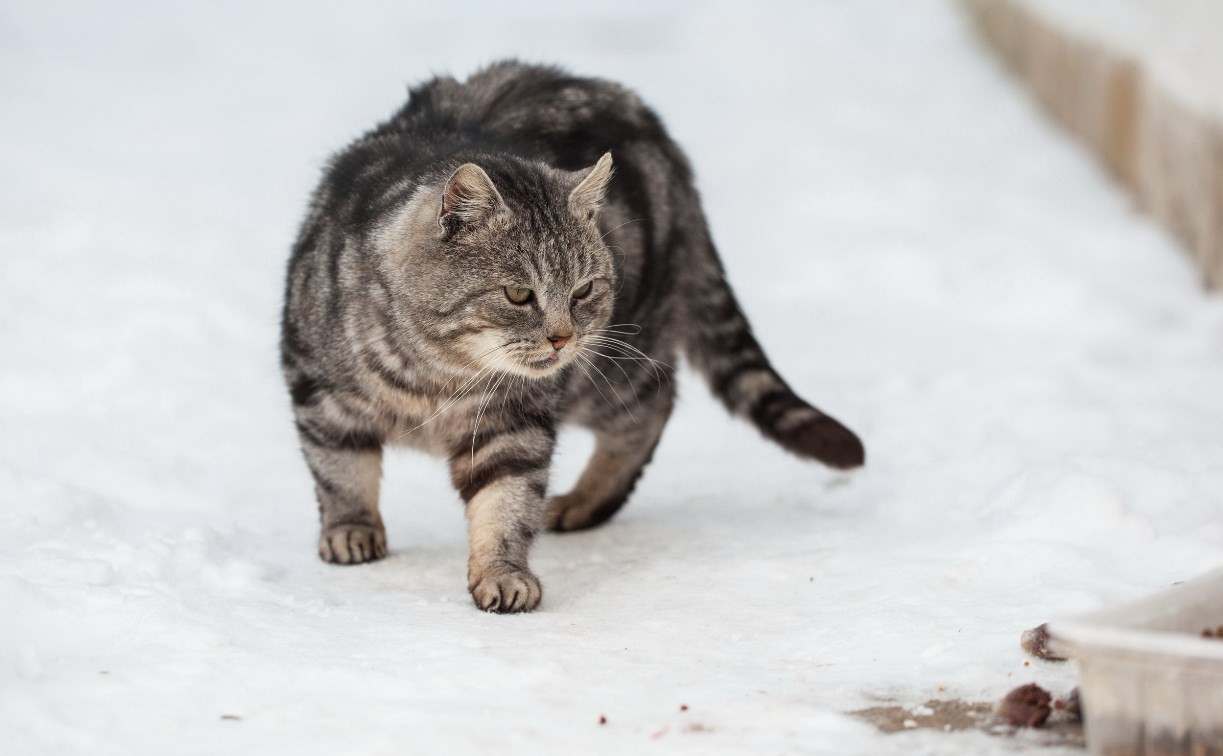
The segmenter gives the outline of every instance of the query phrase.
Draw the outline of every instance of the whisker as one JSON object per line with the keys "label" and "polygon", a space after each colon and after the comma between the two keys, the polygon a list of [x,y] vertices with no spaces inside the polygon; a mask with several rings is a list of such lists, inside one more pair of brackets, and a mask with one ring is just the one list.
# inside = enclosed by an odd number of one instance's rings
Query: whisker
{"label": "whisker", "polygon": [[[482,378],[491,377],[508,356],[507,352],[494,366],[486,366],[465,381],[431,416],[414,427],[397,436],[395,440],[401,439],[425,426],[450,409],[472,391]],[[503,348],[510,345],[506,344],[496,348]]]}
{"label": "whisker", "polygon": [[491,347],[473,358],[455,370],[450,372],[450,376],[442,385],[443,390],[453,380],[458,377],[458,374],[474,363],[493,352],[511,346],[520,340],[514,339],[497,346]]}
{"label": "whisker", "polygon": [[[613,365],[619,369],[626,379],[626,383],[633,393],[635,402],[639,410],[641,410],[641,405],[631,378],[625,369],[619,363],[622,358],[611,357],[600,352],[581,346],[578,353],[580,355],[587,352],[608,358],[613,360]],[[590,361],[592,365],[594,361]]]}
{"label": "whisker", "polygon": [[643,358],[667,367],[673,369],[670,365],[654,359],[638,348],[620,339],[601,335],[596,335],[589,338],[593,340],[610,345],[614,345],[627,350]]}
{"label": "whisker", "polygon": [[[670,384],[670,373],[675,369],[671,366],[651,358],[640,350],[620,340],[602,336],[594,336],[587,339],[597,346],[611,350],[622,357],[618,359],[632,360],[646,363],[649,367],[658,386],[660,392],[663,378]],[[611,359],[616,359],[609,355],[602,355]]]}
{"label": "whisker", "polygon": [[610,355],[588,347],[587,346],[586,351],[612,361],[615,364],[623,370],[619,363],[623,361],[630,361],[638,363],[645,363],[651,370],[651,374],[657,385],[660,392],[663,378],[670,382],[669,377],[665,371],[660,371],[649,359],[629,355],[627,356],[620,356]]}
{"label": "whisker", "polygon": [[[489,402],[493,397],[501,384],[509,374],[503,372],[497,380],[488,391],[486,395],[482,400],[478,408],[473,427],[471,447],[471,455],[469,467],[469,482],[471,475],[474,475],[474,449],[480,423],[485,410]],[[504,356],[498,366],[504,363],[505,358]]]}
{"label": "whisker", "polygon": [[588,338],[588,342],[600,347],[612,350],[614,353],[624,357],[642,361],[649,362],[649,358],[643,357],[629,350],[618,344],[612,343],[599,338]]}
{"label": "whisker", "polygon": [[674,370],[673,366],[655,359],[646,354],[639,349],[619,339],[603,336],[588,337],[590,341],[628,356],[633,355],[656,366],[661,366],[670,370]]}
{"label": "whisker", "polygon": [[[633,323],[618,323],[616,324],[610,324],[602,328],[591,331],[589,333],[598,333],[607,332],[620,333],[628,335],[636,335],[642,332],[642,327]],[[630,331],[617,331],[616,328],[631,328],[636,330]]]}
{"label": "whisker", "polygon": [[636,418],[606,375],[601,369],[579,351],[574,356],[583,361],[601,375],[611,391],[617,398],[626,412],[635,423],[637,422]]}
{"label": "whisker", "polygon": [[610,355],[585,346],[584,350],[590,353],[610,360],[621,361],[629,361],[641,363],[650,363],[649,359],[622,353]]}
{"label": "whisker", "polygon": [[644,219],[637,218],[626,221],[609,230],[600,237],[601,240],[613,232],[625,226],[639,221]]}
{"label": "whisker", "polygon": [[614,406],[606,396],[594,380],[593,377],[587,369],[580,363],[574,363],[576,367],[578,367],[588,379],[596,389],[596,390],[609,406],[614,407]]}

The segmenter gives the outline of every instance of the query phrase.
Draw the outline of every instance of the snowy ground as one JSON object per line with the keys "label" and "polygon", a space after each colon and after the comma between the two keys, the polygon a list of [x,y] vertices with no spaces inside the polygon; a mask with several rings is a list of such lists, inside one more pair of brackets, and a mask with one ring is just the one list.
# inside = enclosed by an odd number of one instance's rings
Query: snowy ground
{"label": "snowy ground", "polygon": [[[842,712],[888,699],[912,705],[933,697],[989,701],[1032,679],[1062,693],[1072,685],[1072,669],[1023,664],[1018,632],[1048,618],[1138,596],[1223,562],[1223,302],[1201,294],[1182,254],[1125,200],[1078,148],[1047,124],[973,39],[955,10],[938,2],[687,4],[628,0],[579,17],[571,4],[514,5],[288,4],[6,3],[0,14],[0,718],[0,752],[17,753],[325,753],[484,752],[1008,753],[1040,746],[1040,738],[916,732],[885,736]],[[790,458],[723,414],[693,377],[636,498],[611,525],[594,532],[541,538],[532,561],[547,590],[540,612],[510,617],[479,614],[466,597],[464,520],[441,463],[405,452],[390,458],[383,498],[392,554],[385,562],[353,569],[326,566],[315,556],[316,506],[295,442],[274,348],[285,254],[324,155],[399,106],[405,82],[512,53],[626,81],[655,104],[694,161],[721,251],[759,335],[790,382],[864,435],[869,467],[847,479]],[[567,437],[555,476],[558,487],[575,478],[588,442]]]}

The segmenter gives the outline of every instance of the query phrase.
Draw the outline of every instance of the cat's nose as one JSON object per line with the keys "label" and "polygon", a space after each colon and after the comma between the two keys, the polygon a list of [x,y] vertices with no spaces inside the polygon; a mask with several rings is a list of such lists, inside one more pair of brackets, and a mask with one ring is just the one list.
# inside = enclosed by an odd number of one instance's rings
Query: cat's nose
{"label": "cat's nose", "polygon": [[555,350],[560,350],[572,338],[572,334],[561,336],[550,336],[548,339]]}

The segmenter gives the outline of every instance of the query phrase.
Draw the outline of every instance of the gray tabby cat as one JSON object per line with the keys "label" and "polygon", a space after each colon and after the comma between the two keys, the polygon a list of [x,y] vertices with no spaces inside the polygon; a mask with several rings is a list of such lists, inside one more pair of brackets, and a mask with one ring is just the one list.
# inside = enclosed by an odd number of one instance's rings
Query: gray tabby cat
{"label": "gray tabby cat", "polygon": [[[468,588],[478,608],[502,613],[533,610],[541,600],[540,582],[527,568],[528,547],[542,526],[561,532],[598,526],[621,509],[650,459],[673,407],[673,366],[683,352],[731,412],[750,419],[763,434],[793,453],[844,469],[864,464],[864,448],[854,433],[798,397],[770,365],[726,282],[707,229],[688,163],[654,114],[635,95],[614,83],[571,76],[559,70],[507,62],[491,66],[462,83],[443,76],[414,89],[402,110],[331,159],[292,252],[282,326],[282,366],[291,394],[302,450],[314,479],[321,517],[320,557],[329,562],[354,565],[386,556],[386,537],[378,506],[382,451],[386,444],[409,444],[443,456],[466,507],[469,535]],[[558,425],[573,422],[595,433],[596,451],[572,491],[546,498],[548,471]]]}

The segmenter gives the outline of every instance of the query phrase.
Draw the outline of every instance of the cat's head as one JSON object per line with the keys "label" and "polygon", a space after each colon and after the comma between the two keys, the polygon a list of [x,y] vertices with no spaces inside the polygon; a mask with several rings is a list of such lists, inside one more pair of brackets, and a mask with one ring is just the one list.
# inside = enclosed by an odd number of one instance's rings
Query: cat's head
{"label": "cat's head", "polygon": [[431,316],[426,336],[454,362],[467,363],[467,370],[489,369],[537,378],[549,376],[568,365],[581,362],[580,352],[611,319],[614,303],[612,254],[603,241],[596,219],[613,171],[610,152],[589,169],[571,173],[524,161],[499,158],[460,164],[430,198],[434,205],[429,272],[420,283],[428,283],[422,294]]}

